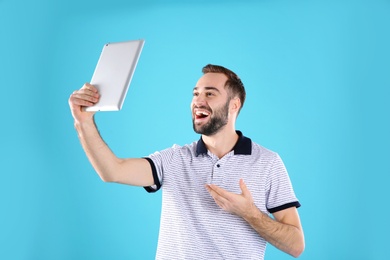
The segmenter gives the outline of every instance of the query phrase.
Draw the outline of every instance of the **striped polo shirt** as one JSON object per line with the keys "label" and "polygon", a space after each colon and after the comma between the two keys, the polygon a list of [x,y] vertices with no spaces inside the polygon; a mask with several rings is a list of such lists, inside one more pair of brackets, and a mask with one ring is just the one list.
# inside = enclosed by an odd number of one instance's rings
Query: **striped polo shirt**
{"label": "striped polo shirt", "polygon": [[239,138],[232,151],[220,158],[208,151],[202,139],[187,145],[181,146],[175,145],[168,149],[154,153],[146,158],[151,166],[155,183],[154,187],[144,187],[150,193],[162,188],[162,207],[159,238],[156,259],[208,259],[263,259],[266,246],[266,241],[244,220],[236,215],[226,212],[217,205],[206,189],[205,184],[214,184],[228,191],[240,194],[239,180],[243,179],[251,193],[255,204],[263,213],[270,214],[291,207],[299,207],[300,205],[295,195],[287,172],[279,155],[253,142],[238,131]]}

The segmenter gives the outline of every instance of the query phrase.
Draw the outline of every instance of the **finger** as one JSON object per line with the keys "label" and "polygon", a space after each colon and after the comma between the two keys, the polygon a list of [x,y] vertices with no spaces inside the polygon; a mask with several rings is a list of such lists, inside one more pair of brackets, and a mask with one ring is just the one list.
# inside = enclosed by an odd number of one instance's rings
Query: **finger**
{"label": "finger", "polygon": [[226,209],[229,202],[228,200],[220,195],[214,190],[209,186],[211,185],[206,185],[206,187],[208,191],[213,198],[217,205],[224,209]]}
{"label": "finger", "polygon": [[71,107],[82,107],[93,106],[95,103],[85,100],[81,99],[70,99],[69,104],[70,102]]}
{"label": "finger", "polygon": [[86,87],[84,87],[79,90],[75,92],[78,93],[83,94],[91,96],[96,97],[96,98],[100,96],[100,95],[97,90],[96,88],[90,89],[92,88]]}
{"label": "finger", "polygon": [[99,99],[88,95],[80,94],[74,94],[71,98],[71,102],[74,104],[78,105],[82,105],[86,103],[90,103],[95,104],[98,100]]}
{"label": "finger", "polygon": [[96,87],[89,83],[85,83],[82,88],[83,89],[87,89],[93,92],[97,93],[98,91]]}
{"label": "finger", "polygon": [[79,90],[74,92],[73,95],[76,98],[85,99],[92,102],[97,102],[98,98],[100,97],[99,93],[93,91],[89,89],[83,88]]}
{"label": "finger", "polygon": [[241,180],[240,178],[239,185],[240,183],[240,188],[242,192],[242,195],[245,197],[251,196],[250,192],[245,183],[242,178]]}
{"label": "finger", "polygon": [[228,200],[234,199],[232,198],[235,194],[229,192],[222,188],[221,188],[218,186],[211,184],[210,183],[209,187],[221,196]]}
{"label": "finger", "polygon": [[91,106],[95,104],[98,100],[98,98],[86,94],[80,93],[78,90],[77,92],[72,94],[69,100],[69,102],[71,105],[82,106]]}
{"label": "finger", "polygon": [[224,198],[212,188],[211,185],[206,185],[206,187],[211,196],[215,199],[218,199],[219,197]]}

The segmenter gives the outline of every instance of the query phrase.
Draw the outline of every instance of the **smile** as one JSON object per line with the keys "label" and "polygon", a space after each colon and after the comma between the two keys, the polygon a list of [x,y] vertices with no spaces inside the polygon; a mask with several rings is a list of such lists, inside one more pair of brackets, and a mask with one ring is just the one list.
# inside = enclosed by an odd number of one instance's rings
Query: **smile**
{"label": "smile", "polygon": [[203,119],[207,118],[210,114],[211,113],[205,110],[196,110],[194,111],[195,115],[195,119]]}

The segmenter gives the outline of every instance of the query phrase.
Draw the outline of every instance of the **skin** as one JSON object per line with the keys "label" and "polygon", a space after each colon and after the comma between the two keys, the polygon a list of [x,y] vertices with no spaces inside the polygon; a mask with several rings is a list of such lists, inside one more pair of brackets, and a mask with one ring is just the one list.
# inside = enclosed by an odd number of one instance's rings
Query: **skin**
{"label": "skin", "polygon": [[[224,86],[227,78],[224,74],[216,73],[207,73],[200,78],[195,87],[193,93],[193,98],[191,103],[191,107],[193,118],[196,111],[201,110],[202,107],[210,107],[211,113],[206,119],[195,119],[194,124],[199,128],[207,124],[217,113],[217,111],[225,106],[229,96]],[[208,150],[220,158],[230,152],[236,143],[238,139],[235,129],[235,123],[238,112],[241,105],[240,99],[234,96],[229,102],[227,121],[225,125],[220,128],[218,132],[212,135],[202,135],[202,138],[205,143]]]}
{"label": "skin", "polygon": [[72,114],[74,118],[74,125],[77,131],[81,143],[86,154],[92,165],[102,180],[106,182],[114,182],[136,186],[149,186],[154,185],[154,182],[151,169],[149,164],[145,159],[133,158],[124,159],[116,157],[114,153],[110,150],[101,137],[96,127],[94,120],[94,112],[87,112],[83,110],[83,106],[90,106],[96,103],[99,98],[96,88],[87,83],[79,90],[74,92],[69,99],[69,103]]}
{"label": "skin", "polygon": [[[69,99],[69,104],[74,120],[74,124],[79,136],[82,145],[91,163],[103,181],[120,183],[137,186],[153,186],[154,182],[150,165],[145,159],[133,158],[123,159],[116,157],[102,139],[94,122],[94,112],[85,112],[82,107],[94,105],[99,99],[99,95],[96,89],[87,82],[80,90],[73,92]],[[294,207],[279,211],[273,214],[274,219],[263,213],[255,206],[251,193],[246,186],[243,180],[240,181],[241,194],[232,193],[214,185],[206,185],[205,187],[212,197],[217,205],[226,211],[241,217],[250,224],[259,235],[279,249],[295,257],[299,256],[304,251],[304,236],[297,209]],[[193,91],[193,98],[191,104],[194,131],[201,133],[210,122],[217,117],[224,119],[222,124],[216,132],[209,134],[202,134],[202,138],[208,150],[217,156],[221,158],[232,150],[238,139],[235,129],[235,123],[241,105],[240,98],[230,96],[224,86],[227,78],[224,74],[216,73],[207,73],[200,78]],[[200,117],[199,114],[207,114],[207,117]]]}

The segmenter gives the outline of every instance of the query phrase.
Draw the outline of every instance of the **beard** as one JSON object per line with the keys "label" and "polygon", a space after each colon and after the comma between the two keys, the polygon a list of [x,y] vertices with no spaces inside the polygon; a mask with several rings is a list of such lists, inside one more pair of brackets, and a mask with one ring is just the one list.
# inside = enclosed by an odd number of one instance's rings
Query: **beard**
{"label": "beard", "polygon": [[[229,107],[230,99],[228,99],[225,105],[222,106],[214,110],[211,116],[211,117],[207,123],[203,125],[196,125],[194,117],[193,120],[193,128],[196,133],[208,136],[214,135],[215,134],[223,128],[228,122]],[[208,111],[212,112],[211,108],[208,106],[203,106],[198,108],[206,109]]]}

